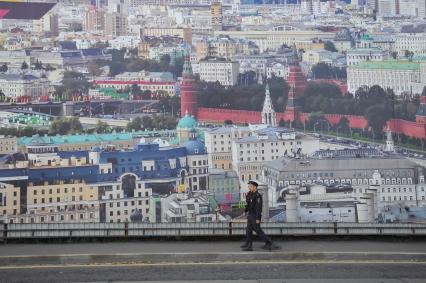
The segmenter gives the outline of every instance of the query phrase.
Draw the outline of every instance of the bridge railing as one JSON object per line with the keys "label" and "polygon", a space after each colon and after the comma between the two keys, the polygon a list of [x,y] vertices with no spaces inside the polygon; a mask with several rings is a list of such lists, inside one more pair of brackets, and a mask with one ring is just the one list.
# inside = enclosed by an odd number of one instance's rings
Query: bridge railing
{"label": "bridge railing", "polygon": [[[0,224],[0,242],[10,239],[86,238],[130,238],[141,237],[145,238],[164,237],[199,237],[220,236],[229,237],[245,235],[245,223],[228,222],[230,223],[160,223],[156,224],[136,223],[70,223],[44,224],[40,223],[34,224]],[[268,235],[277,236],[307,236],[322,235],[326,236],[361,235],[365,235],[376,236],[380,235],[399,236],[426,236],[426,224],[409,224],[391,223],[387,224],[375,223],[265,223],[261,225]]]}

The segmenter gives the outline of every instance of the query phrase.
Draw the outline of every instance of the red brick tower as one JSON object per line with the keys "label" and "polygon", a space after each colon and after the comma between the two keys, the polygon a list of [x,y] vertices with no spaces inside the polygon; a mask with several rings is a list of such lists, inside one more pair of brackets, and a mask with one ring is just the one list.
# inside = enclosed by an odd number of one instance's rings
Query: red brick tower
{"label": "red brick tower", "polygon": [[181,86],[181,117],[183,117],[187,114],[190,116],[196,117],[197,113],[197,93],[194,89],[194,79],[192,69],[190,62],[190,56],[188,51],[185,56],[185,59],[183,67],[183,75]]}
{"label": "red brick tower", "polygon": [[297,52],[294,47],[294,60],[293,64],[290,68],[287,81],[290,87],[288,95],[288,100],[286,108],[284,114],[284,120],[292,122],[299,119],[299,112],[298,99],[303,93],[307,85],[307,81],[299,65],[299,61]]}
{"label": "red brick tower", "polygon": [[425,95],[421,95],[420,98],[420,105],[416,114],[416,121],[417,123],[421,123],[426,125],[426,97]]}

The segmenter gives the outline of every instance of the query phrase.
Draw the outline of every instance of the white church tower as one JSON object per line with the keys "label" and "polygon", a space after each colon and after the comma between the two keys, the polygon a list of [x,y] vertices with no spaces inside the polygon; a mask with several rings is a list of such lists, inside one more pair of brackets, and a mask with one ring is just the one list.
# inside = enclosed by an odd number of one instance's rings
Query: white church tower
{"label": "white church tower", "polygon": [[266,84],[265,94],[265,98],[262,111],[262,124],[265,124],[269,126],[275,127],[276,125],[276,113],[274,109],[270,95],[269,86],[270,85]]}
{"label": "white church tower", "polygon": [[394,142],[392,137],[392,133],[388,124],[386,134],[387,132],[387,138],[385,147],[384,151],[389,152],[395,152]]}

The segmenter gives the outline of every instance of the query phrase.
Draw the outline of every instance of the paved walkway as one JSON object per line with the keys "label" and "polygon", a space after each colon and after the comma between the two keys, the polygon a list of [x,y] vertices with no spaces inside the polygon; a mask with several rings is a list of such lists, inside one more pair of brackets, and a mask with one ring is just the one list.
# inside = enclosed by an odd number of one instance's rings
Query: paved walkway
{"label": "paved walkway", "polygon": [[[187,253],[193,254],[202,253],[237,253],[241,252],[240,246],[243,242],[232,241],[140,241],[138,242],[114,242],[92,243],[74,243],[30,244],[26,243],[12,244],[0,244],[0,256],[45,255],[105,254],[129,253],[160,254]],[[426,253],[426,242],[422,241],[376,241],[362,240],[358,241],[350,240],[332,240],[328,241],[320,240],[311,241],[307,240],[278,241],[277,244],[283,248],[279,252],[284,253],[334,252],[345,253],[359,252],[394,253]],[[254,242],[255,251],[252,253],[262,252],[266,252],[260,248],[262,242]]]}

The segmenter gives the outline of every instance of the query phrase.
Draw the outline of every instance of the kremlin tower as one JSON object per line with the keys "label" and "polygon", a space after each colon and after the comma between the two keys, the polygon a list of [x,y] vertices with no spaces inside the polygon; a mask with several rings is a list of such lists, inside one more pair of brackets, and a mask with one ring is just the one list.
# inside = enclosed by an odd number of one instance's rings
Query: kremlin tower
{"label": "kremlin tower", "polygon": [[196,117],[197,113],[197,94],[194,88],[194,79],[192,69],[190,62],[190,55],[189,50],[185,55],[184,63],[183,68],[181,88],[181,117],[187,115]]}
{"label": "kremlin tower", "polygon": [[284,114],[284,120],[292,122],[299,119],[299,112],[298,99],[303,93],[307,85],[307,81],[299,65],[299,61],[297,51],[294,46],[294,60],[293,64],[290,68],[287,81],[290,87],[287,104]]}

